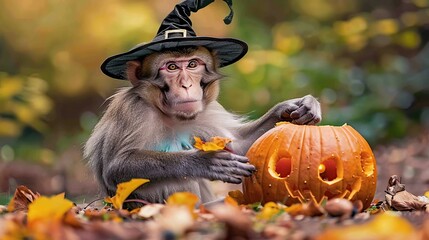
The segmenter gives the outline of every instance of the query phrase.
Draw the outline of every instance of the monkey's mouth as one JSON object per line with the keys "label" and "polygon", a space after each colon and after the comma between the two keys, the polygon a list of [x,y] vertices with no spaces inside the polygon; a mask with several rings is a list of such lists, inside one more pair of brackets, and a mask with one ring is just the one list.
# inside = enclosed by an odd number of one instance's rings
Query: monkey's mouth
{"label": "monkey's mouth", "polygon": [[175,103],[174,102],[173,109],[177,112],[181,112],[187,114],[193,114],[202,110],[202,104],[200,100],[186,100],[182,101],[179,101]]}

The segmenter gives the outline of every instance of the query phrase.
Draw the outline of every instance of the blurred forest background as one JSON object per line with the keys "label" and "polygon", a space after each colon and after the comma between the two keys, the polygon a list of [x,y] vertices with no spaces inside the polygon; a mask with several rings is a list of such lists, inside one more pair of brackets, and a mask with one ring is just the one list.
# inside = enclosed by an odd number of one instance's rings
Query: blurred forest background
{"label": "blurred forest background", "polygon": [[[196,33],[201,36],[236,37],[249,43],[249,53],[240,62],[221,70],[228,76],[223,82],[220,101],[228,110],[255,118],[261,115],[274,104],[285,99],[311,94],[319,98],[323,109],[323,124],[341,125],[348,122],[367,139],[374,149],[402,139],[419,139],[429,126],[429,0],[264,0],[234,0],[234,17],[232,25],[224,25],[222,20],[230,11],[221,0],[191,16]],[[155,35],[160,23],[178,1],[168,0],[84,0],[0,0],[0,180],[1,204],[19,184],[24,184],[37,191],[47,194],[66,191],[69,196],[95,195],[95,184],[82,159],[81,148],[106,106],[104,100],[127,82],[115,80],[103,75],[99,69],[101,62],[107,57],[127,50],[141,42],[149,42]]]}

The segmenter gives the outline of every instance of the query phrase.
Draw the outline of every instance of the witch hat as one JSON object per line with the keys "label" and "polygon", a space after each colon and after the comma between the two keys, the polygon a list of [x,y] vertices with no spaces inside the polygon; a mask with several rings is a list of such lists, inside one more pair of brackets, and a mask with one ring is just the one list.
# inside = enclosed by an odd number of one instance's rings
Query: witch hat
{"label": "witch hat", "polygon": [[[154,53],[169,49],[183,47],[202,46],[213,52],[218,59],[219,67],[223,67],[231,64],[239,60],[247,53],[248,47],[246,43],[237,39],[227,38],[201,37],[196,35],[192,28],[192,23],[189,17],[191,12],[196,12],[213,2],[215,0],[185,0],[175,6],[174,10],[164,19],[155,37],[152,42],[139,44],[127,52],[112,56],[107,59],[102,63],[101,68],[102,72],[113,78],[124,80],[126,79],[126,62],[133,60],[144,60],[144,57]],[[231,12],[224,20],[226,24],[230,23],[233,17],[232,6],[232,0],[224,0],[228,5]]]}

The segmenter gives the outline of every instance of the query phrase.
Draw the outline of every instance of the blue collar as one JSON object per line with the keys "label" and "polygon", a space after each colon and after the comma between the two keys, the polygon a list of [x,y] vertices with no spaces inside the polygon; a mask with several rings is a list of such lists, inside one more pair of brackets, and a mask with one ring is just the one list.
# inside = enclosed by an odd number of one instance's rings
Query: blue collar
{"label": "blue collar", "polygon": [[182,134],[178,134],[174,137],[170,139],[166,139],[158,145],[155,148],[155,150],[163,152],[174,152],[186,150],[189,150],[193,148],[193,146],[190,140],[190,134],[184,133],[180,133]]}

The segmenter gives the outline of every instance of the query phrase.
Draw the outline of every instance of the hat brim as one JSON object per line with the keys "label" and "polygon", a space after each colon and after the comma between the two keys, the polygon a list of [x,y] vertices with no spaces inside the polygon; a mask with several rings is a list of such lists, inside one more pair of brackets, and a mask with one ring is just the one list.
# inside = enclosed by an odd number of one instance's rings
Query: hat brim
{"label": "hat brim", "polygon": [[136,46],[128,52],[112,56],[105,60],[101,66],[102,72],[113,78],[125,80],[126,78],[126,62],[134,60],[141,59],[151,54],[165,50],[181,47],[203,46],[209,50],[215,52],[219,62],[219,67],[223,67],[231,64],[242,58],[248,52],[248,47],[246,43],[237,39],[227,38],[197,37],[186,37],[184,38],[171,38]]}

